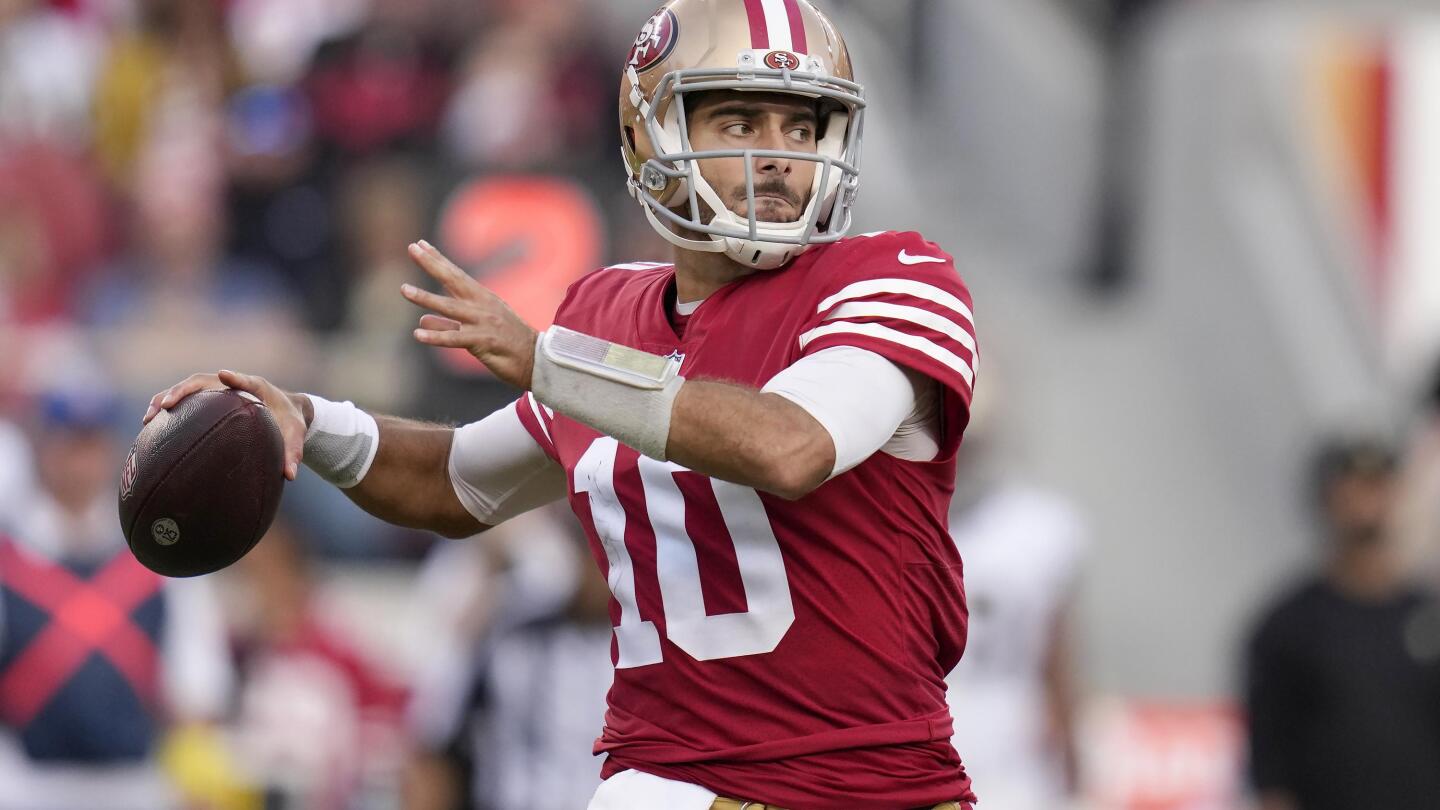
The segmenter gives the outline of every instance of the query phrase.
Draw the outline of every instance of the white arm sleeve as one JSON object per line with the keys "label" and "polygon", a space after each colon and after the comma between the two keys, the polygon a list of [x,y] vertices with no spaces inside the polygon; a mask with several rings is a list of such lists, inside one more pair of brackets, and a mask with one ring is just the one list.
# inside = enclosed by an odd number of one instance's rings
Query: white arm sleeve
{"label": "white arm sleeve", "polygon": [[806,409],[827,431],[835,444],[836,462],[830,478],[847,471],[881,450],[900,459],[930,461],[939,453],[939,395],[935,381],[873,352],[859,348],[842,346],[826,349],[799,361],[771,379],[762,390],[779,395]]}
{"label": "white arm sleeve", "polygon": [[565,470],[546,455],[522,424],[513,406],[507,406],[480,421],[455,429],[449,461],[449,474],[455,493],[470,514],[482,523],[492,526],[530,510],[564,497],[566,493]]}

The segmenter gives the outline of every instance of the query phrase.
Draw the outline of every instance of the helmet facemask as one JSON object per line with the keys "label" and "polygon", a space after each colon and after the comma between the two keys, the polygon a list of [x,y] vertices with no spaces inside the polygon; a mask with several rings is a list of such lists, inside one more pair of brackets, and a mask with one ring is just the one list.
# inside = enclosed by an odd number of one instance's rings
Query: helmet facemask
{"label": "helmet facemask", "polygon": [[[630,180],[631,195],[641,202],[652,225],[670,242],[688,250],[725,253],[743,265],[770,270],[786,264],[811,246],[836,242],[848,232],[859,181],[859,159],[865,104],[860,84],[823,74],[820,60],[810,59],[805,72],[754,66],[758,54],[746,52],[740,56],[741,67],[734,70],[704,68],[672,71],[661,79],[651,99],[639,97],[640,82],[631,67],[632,100],[653,153]],[[820,102],[816,151],[729,149],[697,151],[692,147],[687,116],[687,97],[718,90],[790,94]],[[759,220],[757,213],[755,163],[766,157],[817,164],[807,204],[799,219],[790,223]],[[735,214],[700,171],[702,160],[739,157],[744,161],[748,215]],[[709,239],[688,238],[683,232],[701,235]]]}

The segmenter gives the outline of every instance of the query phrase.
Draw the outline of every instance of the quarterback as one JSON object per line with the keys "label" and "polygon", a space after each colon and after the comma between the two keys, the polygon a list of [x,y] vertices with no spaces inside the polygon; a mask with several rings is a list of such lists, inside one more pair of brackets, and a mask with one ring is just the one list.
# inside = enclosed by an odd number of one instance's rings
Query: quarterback
{"label": "quarterback", "polygon": [[858,184],[865,102],[839,31],[806,0],[672,0],[645,24],[624,65],[618,106],[629,189],[661,236],[675,244],[673,264],[629,263],[596,271],[572,285],[550,328],[537,334],[499,299],[423,241],[409,246],[410,256],[444,292],[405,285],[401,294],[424,310],[414,337],[426,345],[464,348],[523,394],[515,405],[456,429],[367,414],[351,404],[282,391],[262,378],[227,371],[195,375],[153,398],[147,419],[195,390],[224,385],[249,391],[272,407],[286,437],[287,477],[303,462],[381,519],[454,537],[468,537],[543,503],[568,498],[612,591],[614,683],[594,751],[606,755],[592,810],[968,808],[975,798],[954,748],[943,680],[962,654],[967,622],[960,559],[946,529],[957,453],[967,421],[978,358],[969,295],[948,254],[914,234],[888,232],[847,237]]}

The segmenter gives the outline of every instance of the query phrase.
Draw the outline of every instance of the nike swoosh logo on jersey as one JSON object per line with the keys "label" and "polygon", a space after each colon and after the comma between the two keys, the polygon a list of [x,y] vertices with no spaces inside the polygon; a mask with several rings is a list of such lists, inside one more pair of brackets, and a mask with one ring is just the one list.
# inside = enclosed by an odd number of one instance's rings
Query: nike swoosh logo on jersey
{"label": "nike swoosh logo on jersey", "polygon": [[899,254],[898,259],[902,264],[911,266],[926,263],[945,263],[944,259],[935,257],[910,255],[906,250],[902,250]]}

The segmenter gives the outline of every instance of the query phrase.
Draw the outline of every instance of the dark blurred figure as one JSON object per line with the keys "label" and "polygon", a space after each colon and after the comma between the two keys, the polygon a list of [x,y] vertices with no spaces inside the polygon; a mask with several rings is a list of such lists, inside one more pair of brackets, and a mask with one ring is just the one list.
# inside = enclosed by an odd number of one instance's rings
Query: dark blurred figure
{"label": "dark blurred figure", "polygon": [[1282,597],[1265,615],[1249,644],[1246,678],[1251,754],[1251,775],[1263,810],[1411,810],[1440,807],[1440,603],[1408,582],[1394,537],[1398,455],[1391,446],[1375,439],[1338,439],[1326,445],[1312,462],[1311,485],[1325,541],[1321,570]]}
{"label": "dark blurred figure", "polygon": [[218,606],[205,580],[166,580],[140,566],[126,546],[116,514],[117,474],[121,466],[120,448],[110,431],[116,413],[113,395],[92,389],[42,394],[34,426],[38,491],[18,510],[11,535],[0,535],[0,807],[4,810],[162,810],[176,805],[176,798],[157,761],[157,752],[172,727],[217,719],[227,698],[230,676]]}
{"label": "dark blurred figure", "polygon": [[1408,552],[1412,553],[1424,571],[1425,579],[1434,587],[1440,588],[1440,357],[1437,358],[1433,373],[1421,393],[1415,426],[1408,440],[1403,476],[1403,488],[1400,529]]}
{"label": "dark blurred figure", "polygon": [[1118,293],[1129,287],[1135,270],[1128,261],[1136,216],[1134,197],[1138,183],[1135,157],[1139,138],[1135,130],[1141,117],[1139,108],[1144,72],[1136,70],[1145,23],[1175,0],[1108,0],[1097,4],[1105,8],[1099,15],[1103,21],[1099,34],[1105,52],[1109,99],[1104,121],[1103,190],[1097,208],[1094,238],[1085,279],[1097,293]]}
{"label": "dark blurred figure", "polygon": [[596,731],[604,722],[606,694],[612,681],[610,595],[606,582],[590,562],[579,527],[551,507],[515,519],[477,539],[438,546],[420,583],[436,615],[432,647],[425,656],[410,713],[414,748],[406,781],[404,810],[568,810],[585,805],[599,784],[600,762],[592,753]]}

